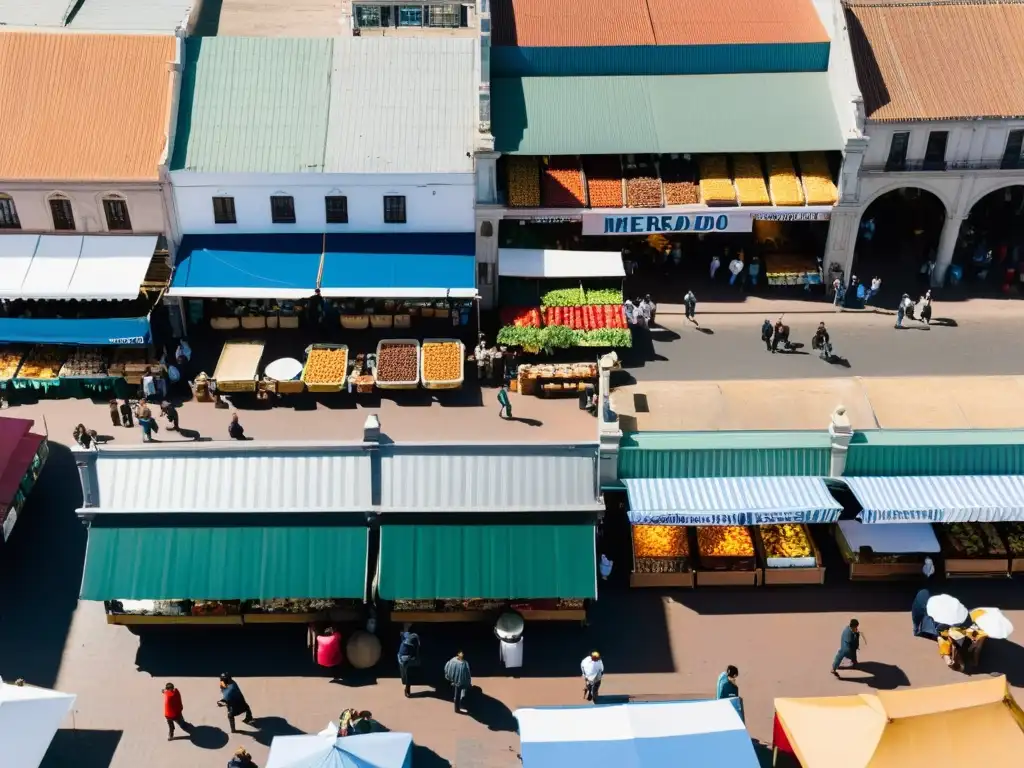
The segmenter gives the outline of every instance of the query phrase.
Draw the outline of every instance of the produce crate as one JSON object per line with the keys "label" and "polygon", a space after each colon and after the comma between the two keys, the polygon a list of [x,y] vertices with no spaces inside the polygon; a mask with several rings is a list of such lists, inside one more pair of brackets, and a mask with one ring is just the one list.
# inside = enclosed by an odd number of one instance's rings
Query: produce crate
{"label": "produce crate", "polygon": [[1024,523],[1009,522],[995,524],[1003,541],[1007,546],[1009,558],[1009,565],[1011,573],[1024,572]]}
{"label": "produce crate", "polygon": [[695,572],[696,585],[700,587],[707,586],[758,586],[761,580],[760,573],[756,568],[749,570],[731,570],[727,571],[705,570],[697,568]]}
{"label": "produce crate", "polygon": [[760,561],[763,565],[762,583],[766,585],[824,584],[825,569],[822,565],[821,555],[807,525],[799,525],[811,548],[811,555],[806,558],[781,558],[769,557],[760,526],[753,528],[754,544]]}
{"label": "produce crate", "polygon": [[[649,587],[694,587],[694,577],[690,552],[694,551],[690,539],[690,529],[684,526],[655,526],[633,525],[631,529],[631,535],[633,566],[630,578],[630,586],[638,588]],[[671,542],[646,541],[644,529],[655,529],[667,528],[676,529],[670,532],[681,537],[681,541]],[[653,552],[666,553],[654,556]]]}
{"label": "produce crate", "polygon": [[240,319],[237,317],[211,317],[210,322],[211,328],[215,330],[237,330],[240,326]]}
{"label": "produce crate", "polygon": [[[307,359],[300,377],[300,382],[305,386],[306,390],[312,393],[324,393],[339,392],[344,386],[348,370],[349,354],[347,345],[331,344],[313,344],[306,351]],[[331,382],[323,382],[313,383],[307,380],[307,370],[312,353],[319,349],[326,349],[343,350],[345,357],[340,380]]]}
{"label": "produce crate", "polygon": [[[377,366],[374,370],[374,382],[378,388],[386,390],[407,390],[416,389],[419,385],[420,357],[420,345],[418,340],[412,339],[391,339],[379,341],[376,349]],[[414,345],[416,353],[416,362],[413,380],[399,382],[381,381],[378,376],[382,350],[392,345]]]}
{"label": "produce crate", "polygon": [[277,329],[279,326],[279,317],[276,315],[270,315],[265,317],[266,323],[266,327],[269,329]]}
{"label": "produce crate", "polygon": [[393,327],[393,315],[387,314],[375,314],[369,316],[370,324],[373,328],[382,329],[388,329]]}
{"label": "produce crate", "polygon": [[261,330],[267,328],[267,321],[265,316],[243,316],[240,318],[241,328],[248,330]]}
{"label": "produce crate", "polygon": [[24,347],[18,346],[5,346],[0,348],[0,381],[7,381],[14,378],[27,351]]}
{"label": "produce crate", "polygon": [[238,341],[224,343],[213,377],[219,393],[255,392],[257,387],[259,363],[264,349],[264,343],[260,341]]}
{"label": "produce crate", "polygon": [[[935,530],[941,545],[945,563],[945,573],[948,578],[958,577],[969,578],[1010,577],[1010,560],[1006,547],[994,526],[987,523],[958,523],[949,525],[934,525]],[[977,537],[976,553],[967,552],[965,548],[964,537]]]}
{"label": "produce crate", "polygon": [[[757,568],[756,546],[751,534],[751,555],[713,555],[701,549],[701,532],[706,526],[700,526],[696,528],[697,562],[695,569],[697,586],[746,586],[757,585],[760,581],[760,574]],[[746,526],[722,526],[741,528]],[[716,528],[716,526],[708,526],[707,528]]]}
{"label": "produce crate", "polygon": [[[465,354],[465,347],[461,341],[454,339],[427,338],[423,340],[419,356],[419,372],[423,387],[432,390],[452,390],[461,388],[464,382]],[[458,374],[457,378],[445,381],[428,381],[424,368],[426,356],[424,348],[427,344],[454,344],[458,346],[459,353]]]}
{"label": "produce crate", "polygon": [[394,317],[393,327],[397,329],[409,329],[411,326],[411,315],[407,314],[396,314]]}
{"label": "produce crate", "polygon": [[302,380],[281,381],[266,379],[270,389],[278,394],[299,394],[306,390],[306,386]]}
{"label": "produce crate", "polygon": [[341,324],[345,329],[356,330],[362,330],[368,328],[369,324],[369,316],[365,315],[342,315],[340,319]]}
{"label": "produce crate", "polygon": [[299,326],[299,320],[298,316],[291,315],[287,316],[280,316],[278,323],[280,329],[297,329]]}
{"label": "produce crate", "polygon": [[926,554],[908,554],[892,555],[865,553],[854,553],[838,525],[833,525],[833,534],[839,547],[841,554],[849,569],[849,580],[854,581],[874,581],[921,580],[925,578],[923,571]]}

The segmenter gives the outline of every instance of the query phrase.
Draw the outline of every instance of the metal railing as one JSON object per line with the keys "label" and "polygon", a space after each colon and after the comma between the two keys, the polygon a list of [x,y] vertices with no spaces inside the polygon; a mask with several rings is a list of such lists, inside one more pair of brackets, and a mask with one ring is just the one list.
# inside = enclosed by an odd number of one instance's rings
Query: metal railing
{"label": "metal railing", "polygon": [[1017,170],[1024,169],[1024,158],[1000,158],[986,158],[974,160],[965,160],[953,162],[919,160],[913,161],[875,163],[864,163],[861,167],[864,172],[887,172],[891,173],[908,172],[922,172],[976,170]]}

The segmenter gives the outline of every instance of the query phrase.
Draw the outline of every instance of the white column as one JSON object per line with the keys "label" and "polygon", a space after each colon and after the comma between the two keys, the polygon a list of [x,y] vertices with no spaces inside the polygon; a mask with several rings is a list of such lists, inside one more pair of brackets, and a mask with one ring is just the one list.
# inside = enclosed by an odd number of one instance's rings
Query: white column
{"label": "white column", "polygon": [[937,287],[943,284],[948,268],[951,264],[956,244],[964,217],[956,216],[947,216],[943,225],[936,256],[936,262],[932,277],[932,286]]}
{"label": "white column", "polygon": [[[599,475],[601,487],[613,484],[618,481],[617,468],[618,453],[622,435],[617,414],[611,413],[610,404],[610,376],[615,364],[612,353],[599,359],[598,407],[597,417],[599,446]],[[611,420],[607,420],[607,415],[611,415]]]}
{"label": "white column", "polygon": [[497,172],[496,165],[499,154],[493,151],[489,152],[480,151],[476,153],[475,162],[476,190],[476,199],[478,204],[491,205],[498,204],[496,181]]}
{"label": "white column", "polygon": [[498,301],[497,289],[499,252],[498,254],[498,233],[500,217],[497,213],[485,212],[478,209],[476,221],[476,261],[478,265],[485,264],[486,268],[482,269],[478,266],[477,275],[477,289],[481,299],[482,309],[492,309]]}
{"label": "white column", "polygon": [[837,262],[843,270],[845,280],[848,285],[851,275],[852,265],[856,240],[857,225],[861,209],[838,206],[833,210],[829,226],[829,230],[823,262],[823,269],[826,277],[832,263]]}
{"label": "white column", "polygon": [[848,449],[853,436],[853,431],[851,422],[844,406],[840,405],[832,414],[829,429],[831,447],[829,477],[839,478],[844,475]]}

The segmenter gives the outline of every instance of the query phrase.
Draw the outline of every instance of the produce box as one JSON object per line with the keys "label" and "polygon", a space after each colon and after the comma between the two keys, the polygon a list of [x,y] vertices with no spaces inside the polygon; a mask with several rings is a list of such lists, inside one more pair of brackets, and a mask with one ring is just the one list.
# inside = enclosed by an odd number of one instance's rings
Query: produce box
{"label": "produce box", "polygon": [[387,329],[393,327],[394,316],[390,314],[375,314],[369,316],[370,324],[373,328],[382,329]]}
{"label": "produce box", "polygon": [[394,390],[415,389],[419,386],[420,356],[420,343],[414,339],[396,339],[394,340],[380,340],[376,350],[377,363],[374,373],[375,384],[378,388]]}
{"label": "produce box", "polygon": [[997,529],[1004,543],[1006,544],[1010,561],[1010,572],[1024,572],[1024,523],[1020,522],[996,523]]}
{"label": "produce box", "polygon": [[6,381],[14,378],[26,352],[25,348],[20,346],[0,347],[0,381]]}
{"label": "produce box", "polygon": [[365,315],[341,315],[340,320],[342,327],[352,330],[359,330],[366,329],[369,325],[369,316]]}
{"label": "produce box", "polygon": [[704,570],[728,570],[747,571],[756,569],[756,556],[753,538],[747,526],[697,526],[696,531],[700,567]]}
{"label": "produce box", "polygon": [[538,157],[509,155],[502,158],[505,162],[507,181],[507,205],[512,208],[535,208],[540,207],[540,173]]}
{"label": "produce box", "polygon": [[18,371],[17,378],[21,379],[42,380],[57,380],[68,353],[63,347],[39,345],[33,348],[22,362]]}
{"label": "produce box", "polygon": [[260,341],[225,342],[214,373],[218,393],[256,392],[259,365],[264,349],[264,343]]}
{"label": "produce box", "polygon": [[267,319],[263,316],[242,316],[240,319],[241,328],[248,330],[256,330],[265,329],[267,326]]}
{"label": "produce box", "polygon": [[936,526],[945,559],[945,570],[947,577],[959,576],[967,577],[1008,576],[1010,571],[1009,557],[1007,549],[994,525],[990,523],[955,523]]}
{"label": "produce box", "polygon": [[428,389],[439,390],[459,389],[464,381],[465,348],[461,341],[450,339],[425,339],[422,344],[420,355],[420,375],[423,386]]}
{"label": "produce box", "polygon": [[313,344],[306,350],[307,358],[300,379],[308,391],[315,393],[338,392],[343,388],[346,379],[349,355],[347,346],[330,344]]}
{"label": "produce box", "polygon": [[107,376],[107,369],[105,359],[100,349],[95,347],[79,347],[74,349],[60,370],[59,378],[94,378]]}
{"label": "produce box", "polygon": [[690,555],[689,528],[682,526],[636,525],[632,527],[633,559],[633,571],[630,578],[630,586],[635,587],[693,586],[694,581]]}
{"label": "produce box", "polygon": [[799,584],[824,584],[825,569],[821,564],[821,557],[809,529],[804,524],[783,524],[781,525],[765,525],[754,528],[755,544],[764,566],[763,581],[766,585]]}

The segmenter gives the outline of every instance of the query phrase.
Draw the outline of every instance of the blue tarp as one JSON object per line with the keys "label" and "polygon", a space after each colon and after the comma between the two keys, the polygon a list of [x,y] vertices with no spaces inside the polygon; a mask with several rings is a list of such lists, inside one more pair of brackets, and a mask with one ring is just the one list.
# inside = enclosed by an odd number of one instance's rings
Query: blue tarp
{"label": "blue tarp", "polygon": [[322,235],[248,235],[186,236],[183,240],[171,286],[168,295],[201,298],[271,299],[300,299],[310,297],[316,289],[323,247]]}
{"label": "blue tarp", "polygon": [[754,525],[792,523],[829,523],[837,521],[843,508],[832,496],[820,477],[770,477],[629,479],[623,481],[628,492],[630,522],[634,524],[678,525]]}
{"label": "blue tarp", "polygon": [[931,522],[936,523],[1024,521],[1024,476],[1010,475],[986,476],[859,477],[842,478],[864,510],[858,516],[865,523]]}
{"label": "blue tarp", "polygon": [[519,709],[514,714],[519,724],[523,768],[565,768],[569,766],[585,766],[589,768],[658,768],[666,766],[757,768],[758,762],[751,740],[735,708],[729,699],[707,701],[639,703],[616,705]]}
{"label": "blue tarp", "polygon": [[473,233],[435,234],[372,234],[328,235],[320,288],[325,297],[470,298],[476,295],[475,253],[475,237]]}
{"label": "blue tarp", "polygon": [[147,345],[150,340],[150,326],[148,318],[69,319],[0,318],[0,342],[81,345]]}

